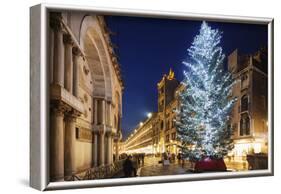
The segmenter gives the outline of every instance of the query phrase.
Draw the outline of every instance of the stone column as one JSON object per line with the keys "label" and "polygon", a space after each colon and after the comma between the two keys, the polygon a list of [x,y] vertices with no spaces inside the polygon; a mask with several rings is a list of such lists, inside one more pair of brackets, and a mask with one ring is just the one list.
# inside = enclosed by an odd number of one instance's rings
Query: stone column
{"label": "stone column", "polygon": [[107,132],[106,135],[106,154],[105,152],[106,156],[106,164],[111,164],[112,162],[112,134],[111,132]]}
{"label": "stone column", "polygon": [[98,123],[98,100],[97,99],[93,99],[94,109],[94,119],[93,117],[94,122],[93,122],[96,126]]}
{"label": "stone column", "polygon": [[105,160],[105,164],[108,164],[108,136],[106,132],[105,137],[105,150],[104,154]]}
{"label": "stone column", "polygon": [[58,13],[53,13],[51,16],[51,26],[54,31],[53,38],[54,42],[53,49],[53,56],[54,54],[53,63],[53,83],[57,84],[63,87],[64,87],[64,53],[63,34],[63,27],[61,21],[62,16]]}
{"label": "stone column", "polygon": [[76,117],[75,115],[67,114],[65,118],[65,139],[64,162],[64,175],[66,176],[70,176],[76,173],[76,166],[75,162],[76,156],[75,157],[76,149],[75,151],[76,145],[75,147],[76,133],[76,129],[75,125]]}
{"label": "stone column", "polygon": [[96,167],[98,166],[98,136],[97,132],[94,132],[93,137],[93,146],[92,150],[93,154],[92,152],[93,162],[93,166]]}
{"label": "stone column", "polygon": [[78,65],[79,61],[79,57],[81,56],[81,53],[78,47],[74,47],[73,50],[73,95],[77,97],[78,99],[79,95],[79,63]]}
{"label": "stone column", "polygon": [[105,125],[108,126],[109,126],[109,117],[108,112],[109,108],[108,103],[109,102],[105,101],[105,112],[104,110],[105,114]]}
{"label": "stone column", "polygon": [[119,141],[117,138],[116,142],[116,146],[115,155],[115,160],[118,161],[119,159]]}
{"label": "stone column", "polygon": [[114,142],[114,138],[113,140],[114,137],[112,133],[109,140],[110,140],[110,147],[109,145],[110,149],[109,162],[110,164],[113,163],[113,148],[114,144],[113,146]]}
{"label": "stone column", "polygon": [[99,148],[98,163],[100,165],[104,165],[105,163],[104,164],[105,160],[105,148],[104,150],[105,146],[105,134],[102,130],[99,134],[99,141],[98,139]]}
{"label": "stone column", "polygon": [[64,110],[61,108],[51,108],[50,123],[50,177],[51,181],[63,181],[64,177],[64,121],[63,123],[64,115]]}
{"label": "stone column", "polygon": [[69,34],[65,34],[63,37],[63,39],[65,46],[64,65],[65,63],[64,80],[64,85],[65,89],[71,93],[73,93],[73,65],[72,48],[74,43],[71,36]]}
{"label": "stone column", "polygon": [[102,103],[102,124],[105,125],[106,125],[106,102],[103,98]]}
{"label": "stone column", "polygon": [[112,106],[110,102],[107,102],[107,113],[106,114],[109,127],[110,126],[112,126],[111,111],[112,110],[111,107]]}

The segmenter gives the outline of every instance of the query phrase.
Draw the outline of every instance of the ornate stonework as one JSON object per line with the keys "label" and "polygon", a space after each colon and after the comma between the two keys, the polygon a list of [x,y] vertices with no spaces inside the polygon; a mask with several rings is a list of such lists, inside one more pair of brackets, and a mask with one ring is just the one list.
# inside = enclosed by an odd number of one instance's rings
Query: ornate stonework
{"label": "ornate stonework", "polygon": [[[113,163],[114,154],[118,156],[118,152],[114,152],[113,146],[119,142],[114,140],[117,129],[113,129],[113,119],[117,115],[121,116],[121,108],[123,84],[120,73],[120,69],[117,58],[114,54],[109,34],[103,36],[106,32],[105,23],[102,17],[92,16],[86,16],[81,18],[76,15],[69,12],[65,13],[54,12],[50,14],[50,26],[53,38],[49,39],[53,55],[51,55],[49,60],[53,62],[50,73],[53,78],[50,84],[50,135],[50,164],[51,168],[50,177],[52,181],[57,181],[68,180],[80,169],[109,165]],[[75,27],[71,25],[74,22],[82,24]],[[121,133],[121,126],[118,126],[119,133]],[[115,106],[111,106],[118,103],[121,105]],[[115,97],[118,92],[119,98]]]}
{"label": "ornate stonework", "polygon": [[69,44],[73,46],[74,44],[74,42],[71,36],[72,35],[66,34],[64,34],[63,37],[63,41],[65,44]]}
{"label": "ornate stonework", "polygon": [[56,12],[52,12],[51,14],[50,12],[50,26],[53,30],[58,31],[63,29],[63,24],[61,23],[62,17],[61,13]]}

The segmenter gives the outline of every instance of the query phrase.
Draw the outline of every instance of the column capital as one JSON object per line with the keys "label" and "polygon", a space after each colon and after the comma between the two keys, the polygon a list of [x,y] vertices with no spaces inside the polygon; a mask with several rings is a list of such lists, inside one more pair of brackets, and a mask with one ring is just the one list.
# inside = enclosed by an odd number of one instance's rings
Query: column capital
{"label": "column capital", "polygon": [[77,117],[78,117],[82,114],[80,112],[72,108],[72,109],[66,112],[66,116],[70,119],[77,119]]}
{"label": "column capital", "polygon": [[58,107],[52,107],[51,110],[51,114],[54,114],[63,116],[64,114],[64,110],[62,108]]}
{"label": "column capital", "polygon": [[64,103],[58,102],[53,102],[51,105],[51,112],[55,114],[63,115],[67,110],[68,112],[68,107],[65,106]]}
{"label": "column capital", "polygon": [[114,134],[110,131],[106,131],[105,134],[107,137],[112,137],[113,135]]}
{"label": "column capital", "polygon": [[63,37],[63,42],[66,44],[70,44],[72,47],[74,44],[74,42],[71,35],[69,34],[64,34]]}
{"label": "column capital", "polygon": [[51,29],[52,27],[55,31],[59,31],[63,29],[62,18],[62,17],[61,13],[56,12],[52,12],[51,14],[50,12],[50,23]]}
{"label": "column capital", "polygon": [[72,51],[74,55],[78,56],[82,56],[82,54],[79,48],[75,46],[76,47],[73,47]]}
{"label": "column capital", "polygon": [[73,115],[68,112],[64,115],[66,116],[64,117],[66,121],[68,121],[75,122],[77,118],[77,117]]}

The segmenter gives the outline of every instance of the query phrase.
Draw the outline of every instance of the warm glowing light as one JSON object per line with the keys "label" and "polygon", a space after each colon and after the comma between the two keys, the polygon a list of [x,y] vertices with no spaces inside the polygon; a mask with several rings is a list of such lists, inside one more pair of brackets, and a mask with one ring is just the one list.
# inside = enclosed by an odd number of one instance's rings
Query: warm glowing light
{"label": "warm glowing light", "polygon": [[153,149],[152,145],[150,145],[148,146],[136,149],[127,150],[126,152],[127,154],[142,153],[149,154],[153,154]]}
{"label": "warm glowing light", "polygon": [[141,123],[138,125],[143,126],[143,122],[139,122]]}
{"label": "warm glowing light", "polygon": [[152,116],[152,113],[148,113],[147,116],[149,118],[153,117]]}
{"label": "warm glowing light", "polygon": [[262,143],[260,142],[254,142],[252,143],[241,143],[235,144],[234,150],[233,151],[236,156],[244,156],[252,152],[255,153],[261,153],[262,149]]}

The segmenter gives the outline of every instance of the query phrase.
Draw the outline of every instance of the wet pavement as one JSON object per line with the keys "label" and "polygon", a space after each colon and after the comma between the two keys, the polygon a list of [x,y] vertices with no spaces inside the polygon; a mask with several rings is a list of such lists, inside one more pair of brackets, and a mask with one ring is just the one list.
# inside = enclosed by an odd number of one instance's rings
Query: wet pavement
{"label": "wet pavement", "polygon": [[180,164],[176,161],[173,163],[168,164],[170,165],[164,165],[161,163],[159,163],[160,159],[159,157],[145,157],[144,164],[143,166],[139,168],[138,172],[138,176],[142,176],[140,177],[147,176],[153,176],[172,175],[185,174],[189,173],[186,169],[182,168]]}
{"label": "wet pavement", "polygon": [[[141,163],[140,166],[137,171],[137,176],[140,177],[153,176],[174,175],[186,174],[190,174],[194,173],[190,171],[189,164],[185,162],[185,166],[183,169],[182,164],[178,163],[178,161],[173,162],[168,165],[164,165],[158,162],[162,159],[159,157],[152,156],[150,157],[146,156],[144,159],[144,164]],[[228,171],[240,171],[247,170],[247,166],[243,163],[239,162],[227,162],[226,160],[226,163]],[[112,178],[123,178],[124,176],[123,171],[118,172],[120,173],[115,174]]]}

